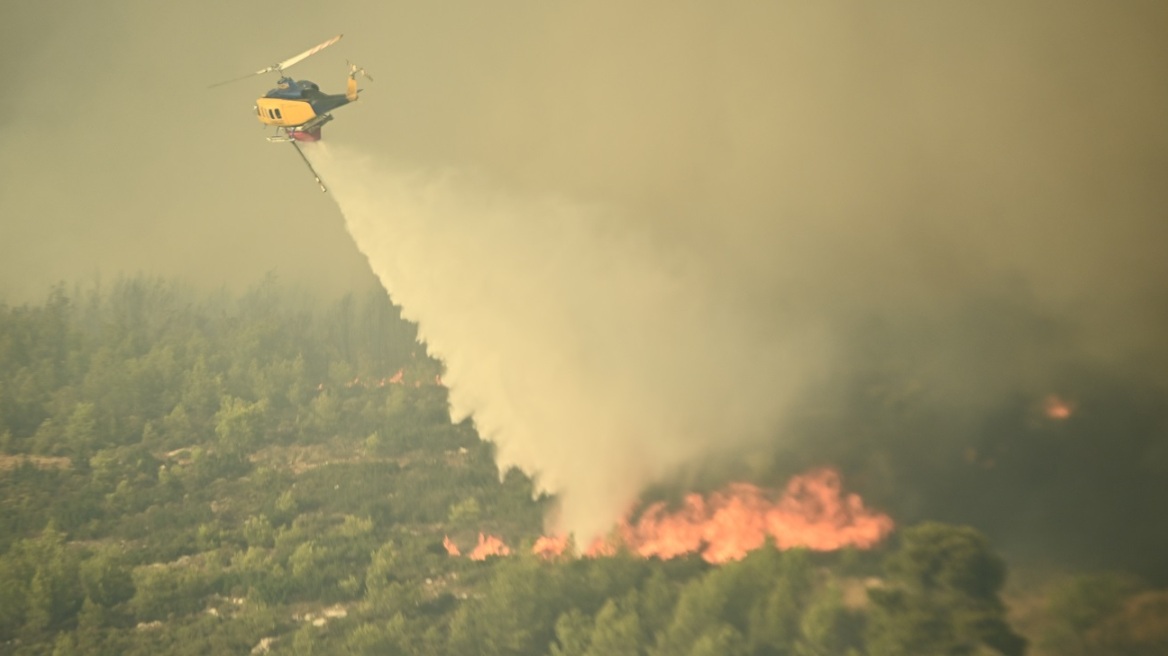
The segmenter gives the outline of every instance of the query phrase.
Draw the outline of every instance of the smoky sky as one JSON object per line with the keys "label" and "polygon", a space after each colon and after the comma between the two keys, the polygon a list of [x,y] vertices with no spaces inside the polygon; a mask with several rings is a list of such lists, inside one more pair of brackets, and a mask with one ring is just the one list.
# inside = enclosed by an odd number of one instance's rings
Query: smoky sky
{"label": "smoky sky", "polygon": [[270,79],[211,90],[206,85],[264,66],[335,33],[349,32],[336,47],[296,68],[297,74],[340,89],[346,57],[380,74],[361,104],[338,111],[329,134],[422,165],[474,167],[510,188],[554,193],[627,207],[664,242],[702,245],[729,277],[755,279],[741,293],[767,296],[774,281],[813,272],[820,284],[799,302],[821,303],[826,288],[839,304],[872,292],[857,273],[879,269],[881,293],[893,301],[952,292],[1012,270],[1055,300],[1105,296],[1126,302],[1164,279],[1164,208],[1166,64],[1159,3],[989,2],[971,6],[930,3],[740,3],[724,9],[697,3],[430,3],[338,3],[327,11],[304,2],[305,21],[271,23],[266,8],[214,2],[186,9],[141,2],[35,3],[18,0],[5,7],[3,203],[6,286],[115,269],[165,269],[222,280],[277,269],[299,274],[358,269],[361,261],[285,146],[267,144],[249,108]]}
{"label": "smoky sky", "polygon": [[[557,212],[589,217],[586,244],[631,256],[592,276],[545,275],[584,295],[620,285],[613,274],[665,281],[671,301],[642,312],[629,299],[613,307],[638,320],[629,333],[660,344],[703,344],[708,353],[673,352],[662,375],[693,384],[693,395],[661,394],[647,368],[630,375],[629,404],[666,415],[677,398],[702,407],[714,427],[719,408],[754,408],[740,435],[710,435],[676,460],[725,460],[725,470],[761,477],[831,460],[855,473],[857,483],[911,519],[939,514],[993,528],[1001,540],[1023,542],[1044,531],[1067,543],[1164,545],[1163,519],[1102,520],[1120,505],[1139,515],[1162,500],[1163,395],[1168,385],[1168,257],[1168,121],[1168,9],[1160,2],[745,2],[723,7],[701,2],[584,3],[292,3],[281,10],[304,20],[273,20],[269,7],[210,2],[184,9],[143,2],[6,4],[0,72],[8,85],[0,136],[0,291],[34,296],[52,280],[135,269],[182,275],[210,284],[247,282],[267,271],[337,289],[371,281],[369,262],[288,146],[267,144],[249,108],[270,79],[207,91],[206,85],[267,65],[340,32],[346,39],[295,70],[328,90],[341,88],[346,57],[373,73],[360,103],[339,110],[325,137],[404,181],[419,172],[453,170],[476,181],[467,196],[517,208],[507,232],[521,254],[576,234],[525,222]],[[1079,403],[1071,420],[1053,426],[1035,410],[1048,394],[1065,394]],[[418,300],[395,299],[428,330],[415,305],[466,291],[439,284]],[[519,317],[497,317],[511,338],[539,343],[555,332],[527,333]],[[474,224],[474,204],[443,217]],[[1081,513],[1095,524],[1074,529],[1075,506]]]}

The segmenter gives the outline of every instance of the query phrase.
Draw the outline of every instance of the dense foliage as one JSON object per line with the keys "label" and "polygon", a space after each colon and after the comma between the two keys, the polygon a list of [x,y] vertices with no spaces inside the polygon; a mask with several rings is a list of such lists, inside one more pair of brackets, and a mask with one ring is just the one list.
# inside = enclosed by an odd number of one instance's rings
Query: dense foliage
{"label": "dense foliage", "polygon": [[[645,560],[626,554],[597,559],[542,559],[526,553],[540,531],[545,498],[533,498],[531,480],[516,470],[499,477],[490,444],[480,441],[470,422],[450,423],[440,364],[427,356],[413,329],[381,293],[320,305],[268,281],[241,297],[197,295],[171,282],[131,278],[104,290],[54,291],[41,306],[0,307],[0,652],[19,654],[492,654],[617,655],[1022,654],[1027,644],[1009,626],[1001,596],[1006,568],[979,533],[967,528],[928,524],[904,530],[881,552],[824,554],[762,548],[740,562],[714,568],[699,559]],[[1104,586],[1065,593],[1059,644],[1089,645],[1099,626],[1122,634],[1122,608],[1154,614],[1163,597],[1130,598],[1138,590]],[[481,530],[503,537],[520,555],[476,561],[447,555],[443,538],[471,545]]]}

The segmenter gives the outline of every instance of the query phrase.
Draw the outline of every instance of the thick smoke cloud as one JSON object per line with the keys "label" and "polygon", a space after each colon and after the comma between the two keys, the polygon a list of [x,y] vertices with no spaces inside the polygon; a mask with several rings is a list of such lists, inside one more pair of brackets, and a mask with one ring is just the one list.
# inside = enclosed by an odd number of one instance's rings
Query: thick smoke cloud
{"label": "thick smoke cloud", "polygon": [[[1042,447],[1003,444],[1004,434],[1020,437],[1048,430],[1036,408],[1051,392],[1078,394],[1096,425],[1076,439],[1099,447],[1116,436],[1097,418],[1135,411],[1143,418],[1127,428],[1115,427],[1131,444],[1114,462],[1132,462],[1164,440],[1148,405],[1100,410],[1090,399],[1101,389],[1164,389],[1167,352],[1163,283],[1168,280],[1166,50],[1152,25],[1163,24],[1165,9],[1137,2],[1106,7],[980,2],[977,6],[701,4],[502,7],[496,33],[473,30],[473,20],[436,26],[441,42],[460,44],[449,58],[447,89],[403,74],[408,91],[429,90],[446,102],[419,134],[365,135],[362,151],[411,162],[373,179],[337,151],[326,172],[360,246],[407,314],[451,367],[452,400],[474,414],[507,463],[518,463],[564,494],[566,524],[592,528],[612,518],[633,494],[667,474],[767,476],[799,464],[838,463],[909,519],[938,513],[936,486],[972,471],[992,471],[1014,496],[1048,497],[1028,513],[1047,515],[1066,485],[1040,474],[1001,471],[1058,460],[1054,441]],[[412,165],[452,164],[484,173],[475,183],[460,177],[410,177]],[[970,475],[951,506],[969,508],[968,498],[986,479]],[[1161,493],[1156,486],[1109,498],[1120,503]],[[1061,468],[1094,466],[1080,446]],[[986,510],[950,513],[953,518],[987,519]],[[719,461],[718,475],[693,462]]]}
{"label": "thick smoke cloud", "polygon": [[801,339],[792,325],[781,339],[755,332],[750,315],[722,301],[705,280],[691,254],[662,252],[631,229],[624,216],[562,199],[512,197],[466,175],[410,172],[402,167],[382,168],[350,150],[332,144],[309,149],[340,207],[354,239],[406,317],[416,321],[431,353],[445,361],[454,416],[472,415],[481,434],[495,442],[501,471],[513,465],[536,475],[541,488],[560,495],[559,515],[551,528],[572,531],[585,540],[605,532],[643,489],[718,444],[728,448],[765,437],[776,423],[795,374],[813,361],[814,340]]}

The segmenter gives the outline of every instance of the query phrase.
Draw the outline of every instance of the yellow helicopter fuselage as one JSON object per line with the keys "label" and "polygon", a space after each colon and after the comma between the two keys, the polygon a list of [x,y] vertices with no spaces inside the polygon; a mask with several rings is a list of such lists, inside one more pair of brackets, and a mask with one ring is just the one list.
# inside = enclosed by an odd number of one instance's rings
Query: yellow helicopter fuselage
{"label": "yellow helicopter fuselage", "polygon": [[281,127],[297,127],[305,124],[318,116],[309,101],[265,97],[257,100],[256,104],[258,119],[266,125]]}
{"label": "yellow helicopter fuselage", "polygon": [[355,80],[350,76],[347,82],[345,94],[326,94],[321,92],[316,84],[306,80],[296,81],[286,78],[282,78],[277,88],[270,91],[256,101],[257,118],[264,124],[284,128],[293,128],[303,126],[325,115],[332,110],[358,99],[358,91]]}

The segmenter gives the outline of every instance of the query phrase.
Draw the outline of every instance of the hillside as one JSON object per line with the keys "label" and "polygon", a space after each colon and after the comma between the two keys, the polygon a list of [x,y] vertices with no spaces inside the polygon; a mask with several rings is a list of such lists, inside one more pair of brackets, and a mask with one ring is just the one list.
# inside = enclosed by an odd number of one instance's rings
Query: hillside
{"label": "hillside", "polygon": [[[1163,653],[1168,596],[1121,576],[1064,578],[1039,594],[1010,593],[1022,611],[1011,616],[1003,602],[1007,567],[985,538],[972,528],[928,523],[902,529],[876,549],[825,551],[758,549],[743,559],[716,566],[693,554],[665,560],[639,557],[625,550],[597,558],[532,555],[551,498],[533,498],[533,482],[519,470],[497,471],[491,444],[480,440],[472,421],[450,422],[441,368],[381,292],[322,304],[268,280],[242,296],[197,294],[174,282],[137,278],[94,290],[54,290],[43,304],[0,308],[0,652],[16,654],[557,654],[786,654],[1025,653],[1026,641],[1010,625],[1017,619],[1040,649],[1055,653]],[[471,550],[494,539],[511,546],[506,556]]]}

